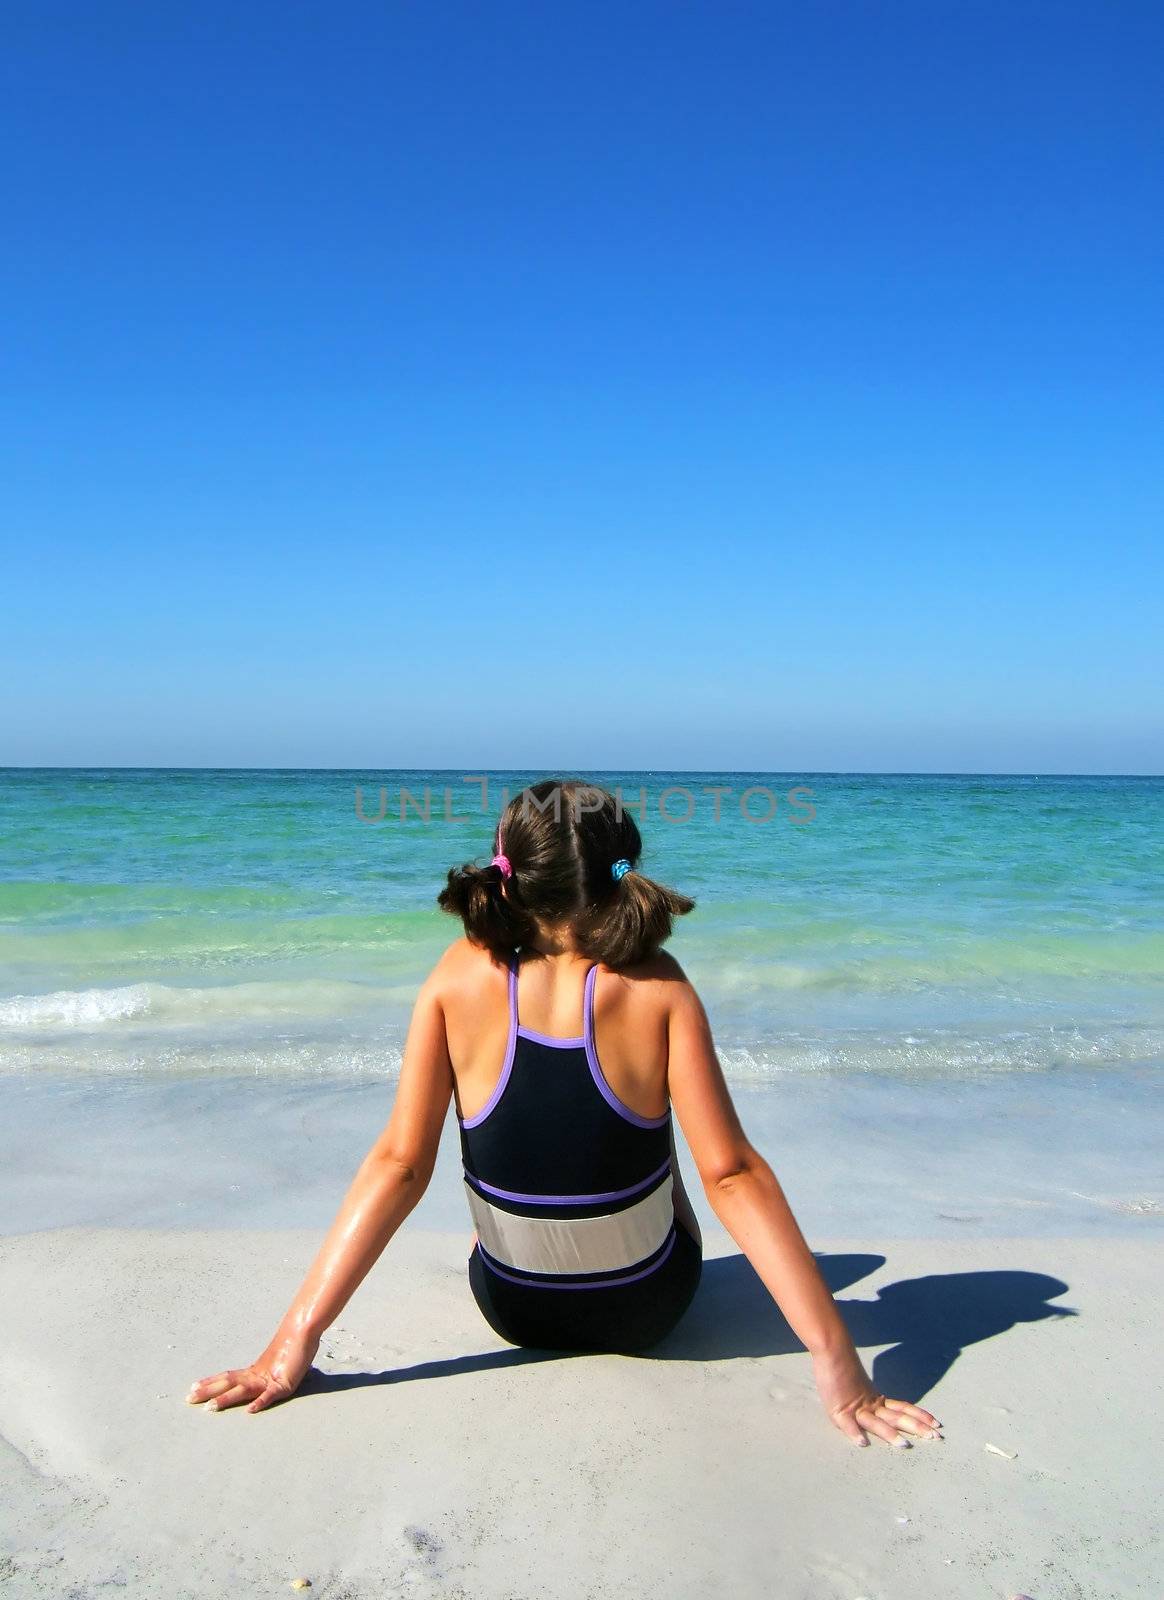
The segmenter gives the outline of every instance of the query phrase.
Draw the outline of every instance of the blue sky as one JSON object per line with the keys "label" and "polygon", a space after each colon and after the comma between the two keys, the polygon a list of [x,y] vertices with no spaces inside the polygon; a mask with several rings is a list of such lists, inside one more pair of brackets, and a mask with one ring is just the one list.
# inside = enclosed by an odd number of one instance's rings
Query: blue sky
{"label": "blue sky", "polygon": [[1156,4],[591,3],[86,5],[20,0],[7,12],[0,115],[6,158],[0,461],[4,591],[0,763],[1160,772],[1164,767],[1161,151],[1164,147],[1164,11]]}

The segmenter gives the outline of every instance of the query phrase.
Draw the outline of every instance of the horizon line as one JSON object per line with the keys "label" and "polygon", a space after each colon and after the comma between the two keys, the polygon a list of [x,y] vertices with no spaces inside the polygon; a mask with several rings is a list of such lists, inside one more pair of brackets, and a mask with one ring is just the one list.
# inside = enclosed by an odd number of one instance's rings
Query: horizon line
{"label": "horizon line", "polygon": [[1144,780],[1164,779],[1164,772],[1088,771],[1040,771],[984,769],[890,769],[717,767],[705,768],[630,767],[552,768],[536,766],[482,767],[470,774],[461,767],[420,766],[240,765],[47,764],[0,764],[0,773],[24,772],[127,773],[320,773],[423,774],[459,777],[463,779],[528,772],[548,773],[554,771],[563,777],[602,774],[649,777],[654,776],[705,777],[730,775],[780,777],[904,777],[1059,778],[1122,778]]}

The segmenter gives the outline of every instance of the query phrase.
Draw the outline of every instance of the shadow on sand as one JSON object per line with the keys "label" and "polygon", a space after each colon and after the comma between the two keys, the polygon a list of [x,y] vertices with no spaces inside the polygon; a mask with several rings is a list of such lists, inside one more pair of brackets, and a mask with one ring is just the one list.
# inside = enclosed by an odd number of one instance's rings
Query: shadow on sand
{"label": "shadow on sand", "polygon": [[[837,1301],[857,1348],[889,1346],[875,1358],[871,1374],[880,1391],[918,1404],[969,1345],[1000,1335],[1019,1323],[1076,1315],[1074,1309],[1049,1303],[1067,1291],[1069,1285],[1048,1275],[1015,1269],[929,1275],[887,1284],[872,1298]],[[629,1359],[715,1361],[794,1353],[804,1349],[742,1254],[705,1260],[699,1291],[677,1328],[655,1347]],[[421,1363],[380,1373],[326,1374],[313,1366],[297,1392],[299,1396],[330,1393],[363,1386],[429,1379],[550,1360],[572,1359],[575,1353],[510,1347],[498,1350]],[[875,1254],[817,1255],[816,1260],[834,1296],[884,1265],[886,1258]]]}

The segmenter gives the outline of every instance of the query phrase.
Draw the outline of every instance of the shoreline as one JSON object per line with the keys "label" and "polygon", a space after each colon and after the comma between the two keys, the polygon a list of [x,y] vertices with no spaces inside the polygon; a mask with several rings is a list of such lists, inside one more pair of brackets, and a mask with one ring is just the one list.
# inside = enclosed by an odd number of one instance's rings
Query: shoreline
{"label": "shoreline", "polygon": [[[730,1083],[746,1131],[773,1166],[808,1237],[967,1238],[1024,1235],[1158,1237],[1164,1222],[1159,1150],[1164,1144],[1164,1097],[1158,1069],[1105,1069],[988,1075],[969,1081],[875,1075],[789,1074],[773,1084]],[[328,1227],[360,1162],[389,1116],[396,1084],[360,1078],[174,1077],[140,1073],[121,1076],[0,1076],[0,1235],[76,1226],[306,1228]],[[450,1109],[433,1180],[406,1226],[471,1233],[461,1181],[457,1125]],[[705,1230],[717,1228],[678,1128],[677,1143],[686,1182]]]}

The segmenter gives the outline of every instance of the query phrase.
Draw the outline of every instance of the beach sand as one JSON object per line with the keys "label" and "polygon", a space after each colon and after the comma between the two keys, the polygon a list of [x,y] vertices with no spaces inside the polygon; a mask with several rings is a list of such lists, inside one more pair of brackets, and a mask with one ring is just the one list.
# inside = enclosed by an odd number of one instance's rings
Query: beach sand
{"label": "beach sand", "polygon": [[856,1340],[884,1388],[921,1401],[945,1423],[946,1439],[895,1451],[878,1442],[858,1451],[827,1423],[813,1390],[809,1362],[727,1235],[709,1227],[704,1285],[684,1324],[651,1357],[539,1357],[505,1346],[480,1318],[465,1281],[468,1234],[404,1227],[323,1342],[314,1372],[297,1398],[260,1415],[188,1407],[182,1399],[193,1378],[254,1358],[321,1241],[317,1230],[68,1227],[1,1239],[3,1325],[0,1378],[3,1596],[279,1596],[299,1577],[325,1600],[445,1596],[498,1600],[737,1596],[816,1600],[1007,1596],[1084,1600],[1159,1593],[1153,1524],[1162,1455],[1154,1403],[1163,1381],[1153,1238],[1014,1238],[812,1242]]}

